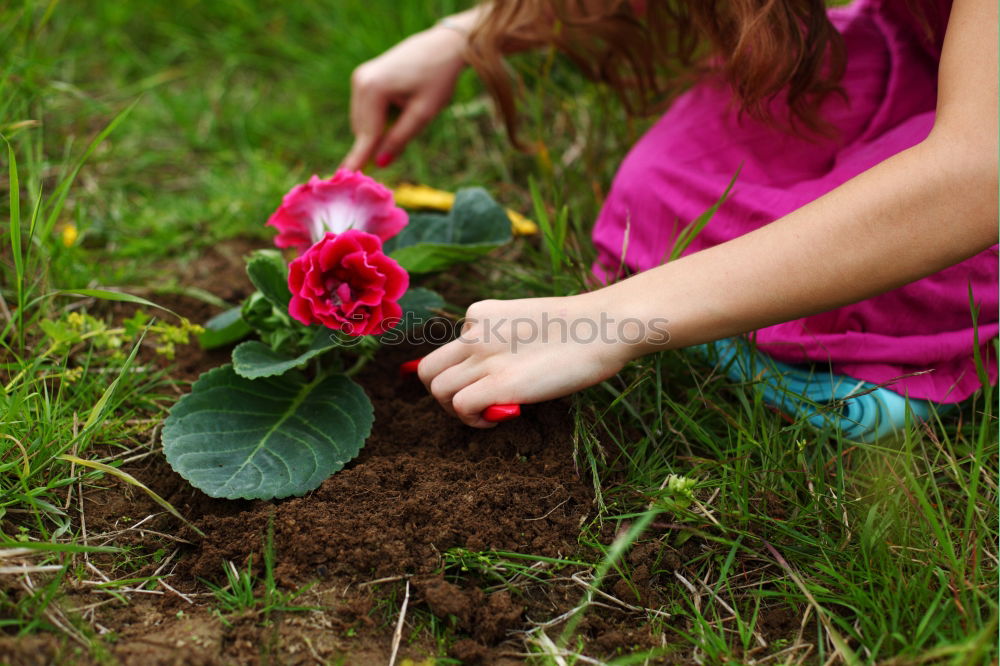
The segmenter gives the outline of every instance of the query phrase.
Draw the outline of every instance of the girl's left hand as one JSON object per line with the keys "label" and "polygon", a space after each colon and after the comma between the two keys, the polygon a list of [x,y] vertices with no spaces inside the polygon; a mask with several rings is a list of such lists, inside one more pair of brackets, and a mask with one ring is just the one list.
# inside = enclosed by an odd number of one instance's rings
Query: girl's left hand
{"label": "girl's left hand", "polygon": [[665,319],[650,323],[634,319],[619,320],[606,305],[601,291],[567,297],[524,299],[507,301],[491,300],[475,303],[468,310],[460,338],[427,355],[419,365],[419,377],[442,406],[470,426],[485,428],[497,425],[483,420],[480,413],[492,404],[533,403],[560,397],[593,385],[614,375],[631,359],[647,351],[651,333],[662,342],[668,338]]}

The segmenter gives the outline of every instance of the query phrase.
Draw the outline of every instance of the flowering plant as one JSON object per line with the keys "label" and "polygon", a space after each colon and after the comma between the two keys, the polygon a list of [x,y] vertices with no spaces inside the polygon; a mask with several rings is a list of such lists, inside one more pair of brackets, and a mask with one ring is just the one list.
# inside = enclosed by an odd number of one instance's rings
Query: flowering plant
{"label": "flowering plant", "polygon": [[[397,206],[390,190],[359,172],[340,170],[328,179],[313,178],[291,189],[266,224],[276,229],[275,250],[259,250],[248,259],[247,272],[257,290],[239,307],[226,311],[207,322],[200,340],[205,348],[233,344],[255,333],[259,339],[242,341],[233,350],[231,363],[204,373],[172,408],[163,428],[164,453],[172,467],[194,485],[213,497],[267,499],[307,493],[359,454],[373,423],[373,407],[362,388],[351,378],[392,334],[397,342],[445,304],[435,292],[411,285],[411,275],[434,272],[477,257],[511,239],[511,223],[506,212],[480,187],[458,191],[448,213],[408,212]],[[280,250],[296,252],[288,264]]]}

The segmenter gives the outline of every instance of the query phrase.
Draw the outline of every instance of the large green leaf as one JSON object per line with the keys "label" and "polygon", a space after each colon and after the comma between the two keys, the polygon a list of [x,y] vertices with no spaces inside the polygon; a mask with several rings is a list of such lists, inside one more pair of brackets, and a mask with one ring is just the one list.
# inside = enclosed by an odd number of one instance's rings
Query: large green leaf
{"label": "large green leaf", "polygon": [[448,242],[460,244],[469,244],[490,243],[501,244],[509,241],[512,236],[510,221],[506,211],[483,188],[467,188],[457,191],[453,207],[449,213],[452,223],[452,236]]}
{"label": "large green leaf", "polygon": [[336,338],[330,330],[324,328],[317,332],[309,348],[301,354],[295,357],[276,351],[268,345],[258,341],[243,342],[232,351],[233,369],[238,375],[250,379],[279,375],[339,345]]}
{"label": "large green leaf", "polygon": [[291,295],[288,285],[287,266],[280,253],[275,250],[257,250],[247,264],[247,273],[252,283],[271,303],[282,311],[287,311]]}
{"label": "large green leaf", "polygon": [[457,263],[472,261],[511,239],[510,222],[505,210],[482,188],[467,188],[458,191],[452,208],[447,215],[424,213],[411,214],[409,224],[397,235],[385,243],[385,250],[410,273],[423,273],[442,270]]}
{"label": "large green leaf", "polygon": [[238,376],[230,365],[226,365],[203,374],[193,387],[171,410],[163,429],[164,452],[169,463],[181,476],[210,496],[227,498],[268,499],[304,494],[317,486],[358,454],[370,432],[373,421],[373,407],[361,387],[343,375],[334,375],[308,382],[300,372],[289,372],[281,376],[252,380]]}

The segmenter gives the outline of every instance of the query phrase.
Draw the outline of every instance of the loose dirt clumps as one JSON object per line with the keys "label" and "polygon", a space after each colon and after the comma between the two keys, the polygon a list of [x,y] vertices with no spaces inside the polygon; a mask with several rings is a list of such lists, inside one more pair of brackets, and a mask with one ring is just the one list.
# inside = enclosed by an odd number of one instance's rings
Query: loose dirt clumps
{"label": "loose dirt clumps", "polygon": [[465,589],[436,577],[417,582],[416,587],[432,613],[441,618],[455,617],[459,628],[473,636],[477,641],[487,645],[493,645],[503,640],[508,630],[518,627],[521,623],[524,606],[514,602],[509,591],[501,590],[488,595],[478,588]]}
{"label": "loose dirt clumps", "polygon": [[396,361],[419,353],[396,350],[360,377],[376,404],[376,420],[372,434],[358,459],[307,496],[274,503],[260,503],[230,516],[205,515],[198,523],[207,535],[191,562],[190,571],[195,576],[216,577],[221,560],[241,560],[273,519],[278,581],[290,586],[316,577],[346,576],[362,579],[403,574],[426,574],[442,569],[442,554],[452,548],[511,551],[558,557],[574,551],[579,525],[590,509],[591,496],[574,470],[566,406],[553,404],[527,409],[520,419],[489,430],[471,430],[446,414],[414,379],[398,378]]}

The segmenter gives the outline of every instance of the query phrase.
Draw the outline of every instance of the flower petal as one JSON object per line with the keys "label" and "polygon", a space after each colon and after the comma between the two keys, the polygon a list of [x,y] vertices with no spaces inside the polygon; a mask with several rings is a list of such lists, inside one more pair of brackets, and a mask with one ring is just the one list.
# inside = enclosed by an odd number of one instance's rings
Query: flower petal
{"label": "flower petal", "polygon": [[293,294],[289,304],[289,315],[304,325],[308,326],[312,324],[314,320],[312,314],[312,310],[308,301],[300,296]]}

